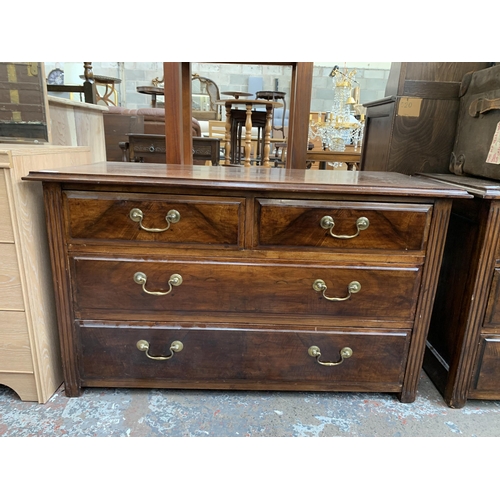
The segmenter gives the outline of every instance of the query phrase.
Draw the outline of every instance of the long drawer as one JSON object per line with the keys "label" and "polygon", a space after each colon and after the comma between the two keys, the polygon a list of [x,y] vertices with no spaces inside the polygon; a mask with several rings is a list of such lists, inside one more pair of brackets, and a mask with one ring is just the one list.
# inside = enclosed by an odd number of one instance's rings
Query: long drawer
{"label": "long drawer", "polygon": [[69,239],[120,240],[126,242],[157,242],[175,245],[206,245],[223,247],[242,246],[244,231],[244,198],[223,198],[188,196],[172,196],[144,194],[92,193],[70,191],[65,193],[64,200],[67,212],[67,230]]}
{"label": "long drawer", "polygon": [[201,263],[187,260],[148,261],[141,259],[106,259],[89,256],[72,258],[74,281],[74,300],[80,317],[93,318],[100,309],[121,317],[125,314],[160,314],[165,318],[180,313],[254,313],[293,316],[324,316],[328,318],[343,317],[408,321],[412,321],[421,277],[421,267],[343,266],[320,265],[315,263],[282,264],[253,261],[244,262],[206,261]]}
{"label": "long drawer", "polygon": [[409,341],[409,331],[340,331],[275,330],[236,328],[232,325],[183,328],[179,325],[166,326],[84,323],[77,325],[77,332],[82,351],[81,362],[81,377],[85,385],[195,387],[207,383],[214,387],[236,387],[261,383],[263,387],[275,384],[290,384],[319,389],[355,390],[361,387],[365,390],[396,391],[401,387]]}
{"label": "long drawer", "polygon": [[432,212],[432,205],[397,204],[358,202],[345,202],[267,199],[257,199],[255,211],[254,247],[283,246],[293,248],[307,247],[311,249],[410,251],[421,251],[425,249]]}

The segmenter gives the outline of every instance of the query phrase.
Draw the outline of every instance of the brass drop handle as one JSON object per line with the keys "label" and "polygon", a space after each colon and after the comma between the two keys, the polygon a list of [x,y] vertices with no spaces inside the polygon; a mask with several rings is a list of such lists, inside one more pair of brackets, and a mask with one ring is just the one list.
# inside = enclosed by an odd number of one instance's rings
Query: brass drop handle
{"label": "brass drop handle", "polygon": [[149,349],[150,345],[148,341],[144,340],[139,340],[136,345],[138,350],[145,352],[146,356],[150,359],[157,360],[167,360],[172,358],[175,352],[179,352],[183,350],[183,343],[180,341],[172,341],[170,348],[170,355],[166,356],[151,356],[149,353]]}
{"label": "brass drop handle", "polygon": [[348,296],[340,298],[336,297],[329,297],[325,295],[327,289],[327,285],[322,279],[318,279],[314,281],[312,286],[314,290],[318,292],[322,292],[324,298],[330,301],[344,301],[349,299],[352,294],[358,293],[361,289],[361,284],[357,281],[353,281],[349,283],[348,288]]}
{"label": "brass drop handle", "polygon": [[356,222],[357,232],[353,235],[337,235],[332,232],[335,225],[334,219],[330,216],[325,216],[321,218],[320,224],[323,229],[330,229],[330,235],[335,238],[340,239],[350,239],[356,237],[360,234],[360,231],[367,229],[369,226],[369,222],[368,218],[364,217],[359,217]]}
{"label": "brass drop handle", "polygon": [[130,212],[129,216],[131,220],[135,222],[139,222],[140,228],[146,231],[151,232],[162,232],[167,231],[170,227],[171,223],[175,223],[179,222],[180,218],[180,213],[176,210],[170,210],[167,214],[165,218],[168,223],[167,227],[158,229],[156,228],[149,228],[145,227],[142,223],[144,216],[143,212],[138,208],[133,208]]}
{"label": "brass drop handle", "polygon": [[316,346],[312,346],[308,348],[308,353],[311,357],[315,357],[317,362],[321,365],[326,366],[336,366],[341,364],[345,359],[350,358],[353,354],[353,350],[349,347],[345,347],[340,350],[340,355],[341,359],[337,362],[325,361],[320,361],[321,353],[320,348]]}
{"label": "brass drop handle", "polygon": [[169,294],[172,290],[174,286],[180,286],[183,281],[182,276],[178,274],[172,274],[170,277],[168,282],[169,286],[169,290],[165,292],[158,291],[154,292],[153,291],[149,291],[145,288],[147,280],[147,275],[142,272],[136,272],[134,275],[134,279],[135,283],[141,285],[144,292],[151,295],[159,296],[163,296]]}

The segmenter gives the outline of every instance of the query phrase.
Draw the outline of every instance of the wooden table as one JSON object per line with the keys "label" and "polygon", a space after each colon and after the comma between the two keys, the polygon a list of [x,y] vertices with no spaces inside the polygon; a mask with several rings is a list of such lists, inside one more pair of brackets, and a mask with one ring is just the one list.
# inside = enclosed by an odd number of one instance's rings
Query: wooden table
{"label": "wooden table", "polygon": [[225,155],[224,165],[231,165],[231,150],[235,143],[234,140],[237,132],[237,128],[233,126],[232,114],[233,106],[237,108],[238,104],[244,106],[246,110],[245,133],[244,139],[245,143],[244,164],[245,167],[251,167],[251,161],[252,123],[252,108],[255,106],[265,106],[266,110],[266,115],[264,131],[264,144],[262,156],[262,164],[265,168],[270,166],[269,158],[270,152],[272,112],[274,108],[284,106],[280,103],[259,99],[258,100],[248,99],[230,99],[232,100],[218,101],[217,104],[225,105],[226,115]]}
{"label": "wooden table", "polygon": [[239,99],[239,97],[249,97],[254,95],[252,93],[236,91],[228,91],[226,92],[221,92],[221,95],[227,95],[233,97],[235,98],[233,99]]}
{"label": "wooden table", "polygon": [[[96,100],[95,104],[99,104],[100,101],[103,101],[106,106],[112,105],[117,106],[118,102],[117,92],[115,88],[115,84],[121,83],[121,79],[114,77],[107,76],[101,75],[93,75],[94,80],[96,85]],[[97,89],[97,85],[101,85],[105,87],[103,95],[99,94]],[[80,75],[80,79],[86,80],[87,77],[84,75]]]}
{"label": "wooden table", "polygon": [[326,162],[345,162],[348,166],[348,170],[355,170],[357,166],[359,166],[361,159],[361,148],[356,149],[352,146],[347,146],[345,151],[333,151],[317,149],[308,150],[306,158],[309,161],[319,161],[321,170],[326,170]]}
{"label": "wooden table", "polygon": [[151,103],[153,108],[156,108],[156,100],[157,96],[163,96],[164,94],[164,88],[153,86],[140,86],[136,88],[137,92],[144,94],[151,95],[152,100]]}

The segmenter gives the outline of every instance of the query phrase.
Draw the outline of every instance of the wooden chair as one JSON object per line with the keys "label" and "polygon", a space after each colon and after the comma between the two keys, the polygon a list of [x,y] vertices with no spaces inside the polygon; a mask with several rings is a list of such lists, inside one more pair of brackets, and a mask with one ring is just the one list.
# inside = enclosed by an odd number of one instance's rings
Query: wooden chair
{"label": "wooden chair", "polygon": [[209,131],[208,132],[209,137],[221,138],[223,141],[225,137],[225,133],[226,121],[210,120],[208,122]]}

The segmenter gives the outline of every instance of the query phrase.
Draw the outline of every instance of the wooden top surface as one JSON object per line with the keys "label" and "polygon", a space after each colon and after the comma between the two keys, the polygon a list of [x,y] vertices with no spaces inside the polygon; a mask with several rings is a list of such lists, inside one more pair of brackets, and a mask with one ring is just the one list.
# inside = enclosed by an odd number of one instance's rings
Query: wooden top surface
{"label": "wooden top surface", "polygon": [[465,189],[472,195],[487,199],[493,199],[500,198],[500,181],[497,181],[488,179],[465,176],[461,176],[453,174],[438,174],[422,173],[421,176],[430,179],[438,181],[454,187]]}
{"label": "wooden top surface", "polygon": [[221,188],[268,191],[284,191],[315,194],[351,194],[438,197],[472,197],[462,189],[425,179],[392,172],[337,171],[296,169],[283,169],[256,167],[231,166],[173,165],[148,163],[103,162],[78,166],[70,166],[64,169],[31,171],[25,180],[64,183],[64,182],[118,185],[145,186],[169,186],[203,188]]}
{"label": "wooden top surface", "polygon": [[276,108],[280,108],[283,107],[283,104],[275,101],[271,101],[266,99],[243,99],[234,99],[222,100],[216,101],[216,104],[224,105],[228,104],[232,106],[233,105],[257,105]]}

